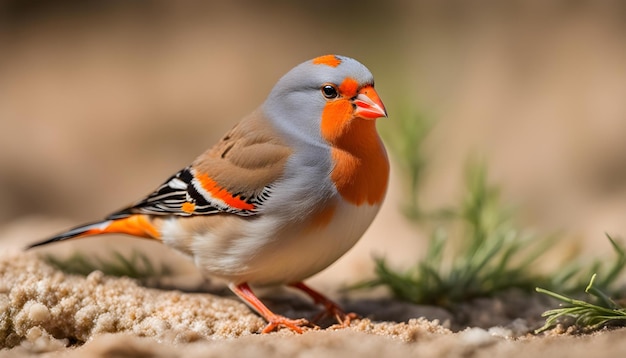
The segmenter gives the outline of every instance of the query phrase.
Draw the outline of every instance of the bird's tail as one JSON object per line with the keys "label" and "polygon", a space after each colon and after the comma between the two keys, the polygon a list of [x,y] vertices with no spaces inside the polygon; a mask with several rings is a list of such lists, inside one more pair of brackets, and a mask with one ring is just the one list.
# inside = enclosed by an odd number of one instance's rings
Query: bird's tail
{"label": "bird's tail", "polygon": [[160,234],[147,215],[137,214],[117,219],[109,219],[79,226],[42,241],[29,245],[26,249],[75,238],[80,238],[102,234],[111,233],[120,233],[145,238],[160,240]]}

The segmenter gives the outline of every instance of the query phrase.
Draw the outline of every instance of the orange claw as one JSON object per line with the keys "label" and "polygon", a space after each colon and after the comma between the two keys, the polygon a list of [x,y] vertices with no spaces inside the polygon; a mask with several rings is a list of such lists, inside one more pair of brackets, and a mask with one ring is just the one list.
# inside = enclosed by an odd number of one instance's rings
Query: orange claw
{"label": "orange claw", "polygon": [[289,285],[304,292],[312,298],[316,304],[320,304],[324,306],[324,310],[313,319],[314,323],[326,316],[333,317],[337,320],[338,324],[331,327],[335,328],[344,328],[348,327],[353,319],[360,318],[356,313],[346,313],[341,309],[339,305],[322,294],[306,285],[302,282],[300,282]]}
{"label": "orange claw", "polygon": [[265,317],[269,322],[267,326],[262,330],[262,333],[269,333],[281,326],[288,328],[295,332],[300,334],[303,333],[303,327],[309,325],[309,323],[305,318],[293,320],[283,316],[274,314],[272,318]]}
{"label": "orange claw", "polygon": [[294,320],[274,313],[262,303],[249,287],[247,283],[237,284],[239,285],[232,284],[228,287],[239,297],[261,315],[269,324],[262,330],[262,333],[269,333],[281,326],[283,326],[299,334],[303,333],[303,327],[308,326],[309,322],[305,319],[296,319]]}

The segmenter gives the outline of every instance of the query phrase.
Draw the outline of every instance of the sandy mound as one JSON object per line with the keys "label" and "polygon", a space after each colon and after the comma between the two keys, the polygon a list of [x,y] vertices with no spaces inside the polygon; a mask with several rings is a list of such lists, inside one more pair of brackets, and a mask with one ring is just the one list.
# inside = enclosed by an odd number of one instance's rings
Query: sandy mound
{"label": "sandy mound", "polygon": [[17,254],[0,259],[0,274],[3,278],[0,284],[0,311],[2,315],[2,325],[0,329],[0,338],[6,348],[17,345],[23,340],[34,342],[41,337],[51,336],[64,340],[63,345],[85,342],[97,334],[120,332],[180,342],[188,342],[203,337],[234,337],[253,333],[263,326],[263,320],[250,312],[246,306],[234,300],[206,294],[195,294],[144,288],[131,279],[106,277],[99,270],[86,277],[67,275],[49,266],[30,254]]}
{"label": "sandy mound", "polygon": [[[20,345],[29,351],[44,351],[79,345],[105,333],[125,333],[140,337],[151,337],[163,342],[176,343],[192,342],[197,340],[233,338],[256,333],[265,325],[264,321],[253,313],[242,303],[235,299],[218,297],[207,293],[187,293],[175,290],[161,290],[142,287],[133,280],[126,278],[107,277],[97,270],[86,277],[65,274],[51,267],[32,254],[20,253],[0,258],[0,275],[3,279],[0,284],[0,342],[4,342],[3,347],[10,348]],[[426,332],[448,332],[445,328],[425,320],[414,320],[406,324],[372,323],[367,319],[354,324],[353,330],[391,336],[404,341],[409,341]],[[282,330],[279,335],[293,335],[288,330]]]}
{"label": "sandy mound", "polygon": [[[131,279],[105,276],[97,271],[85,277],[66,274],[48,265],[32,253],[14,253],[0,257],[0,357],[30,356],[103,357],[125,356],[142,357],[216,357],[277,356],[309,357],[314,356],[348,356],[370,357],[391,356],[419,356],[478,357],[501,356],[520,357],[537,355],[586,357],[590,350],[603,352],[604,356],[620,356],[626,352],[626,329],[575,337],[556,330],[544,336],[524,335],[514,338],[510,328],[470,328],[454,333],[440,325],[438,320],[430,321],[424,318],[408,319],[405,323],[380,322],[364,319],[354,322],[351,327],[343,330],[323,329],[310,330],[301,335],[284,330],[265,335],[256,334],[266,323],[235,298],[221,297],[206,293],[193,293],[144,287]],[[373,311],[371,317],[390,317],[400,311],[406,315],[418,316],[422,313],[446,316],[437,310],[424,311],[383,300],[378,306],[369,301],[356,301],[351,306]],[[315,309],[291,298],[282,304],[295,307],[289,314],[296,316],[314,314]],[[492,305],[487,309],[476,306],[477,310],[494,313]]]}

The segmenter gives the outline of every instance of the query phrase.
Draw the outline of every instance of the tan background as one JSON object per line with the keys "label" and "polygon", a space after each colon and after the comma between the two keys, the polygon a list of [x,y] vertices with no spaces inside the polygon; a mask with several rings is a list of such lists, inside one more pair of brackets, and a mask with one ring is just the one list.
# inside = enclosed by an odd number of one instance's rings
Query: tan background
{"label": "tan background", "polygon": [[[193,159],[239,119],[259,105],[279,77],[297,63],[325,53],[337,53],[355,57],[368,66],[376,76],[377,88],[389,111],[389,122],[413,109],[427,114],[439,122],[427,142],[431,161],[424,188],[424,205],[433,208],[454,202],[461,193],[460,180],[465,160],[474,153],[487,158],[492,179],[502,186],[506,200],[518,205],[525,224],[542,232],[562,232],[567,240],[583,239],[596,252],[609,252],[603,233],[626,234],[626,6],[623,2],[475,1],[401,1],[292,2],[291,1],[208,3],[152,1],[136,2],[90,2],[4,1],[0,6],[0,223],[6,235],[28,228],[19,240],[30,240],[84,221],[97,219],[143,196]],[[385,208],[362,243],[348,257],[321,277],[346,280],[369,275],[370,253],[383,253],[400,264],[417,258],[424,239],[404,221],[397,209],[403,197],[401,176],[396,171]],[[58,219],[43,222],[32,217]]]}

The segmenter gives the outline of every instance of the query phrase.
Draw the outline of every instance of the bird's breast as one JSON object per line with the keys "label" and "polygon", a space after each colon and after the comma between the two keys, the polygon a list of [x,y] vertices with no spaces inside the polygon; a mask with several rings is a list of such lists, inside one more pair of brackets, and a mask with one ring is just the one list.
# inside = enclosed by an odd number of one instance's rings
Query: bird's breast
{"label": "bird's breast", "polygon": [[244,281],[260,285],[282,284],[301,281],[317,273],[330,265],[347,252],[360,238],[370,225],[379,210],[379,205],[354,205],[345,201],[337,201],[326,206],[302,222],[277,233],[273,237],[273,241],[266,246],[258,249],[256,257],[251,257],[247,264],[251,270],[240,275],[234,281]]}
{"label": "bird's breast", "polygon": [[382,203],[386,192],[389,174],[389,164],[385,149],[376,131],[374,121],[355,119],[355,123],[337,140],[331,148],[331,153],[333,164],[331,178],[338,192],[344,200],[358,206],[366,203],[372,205]]}

